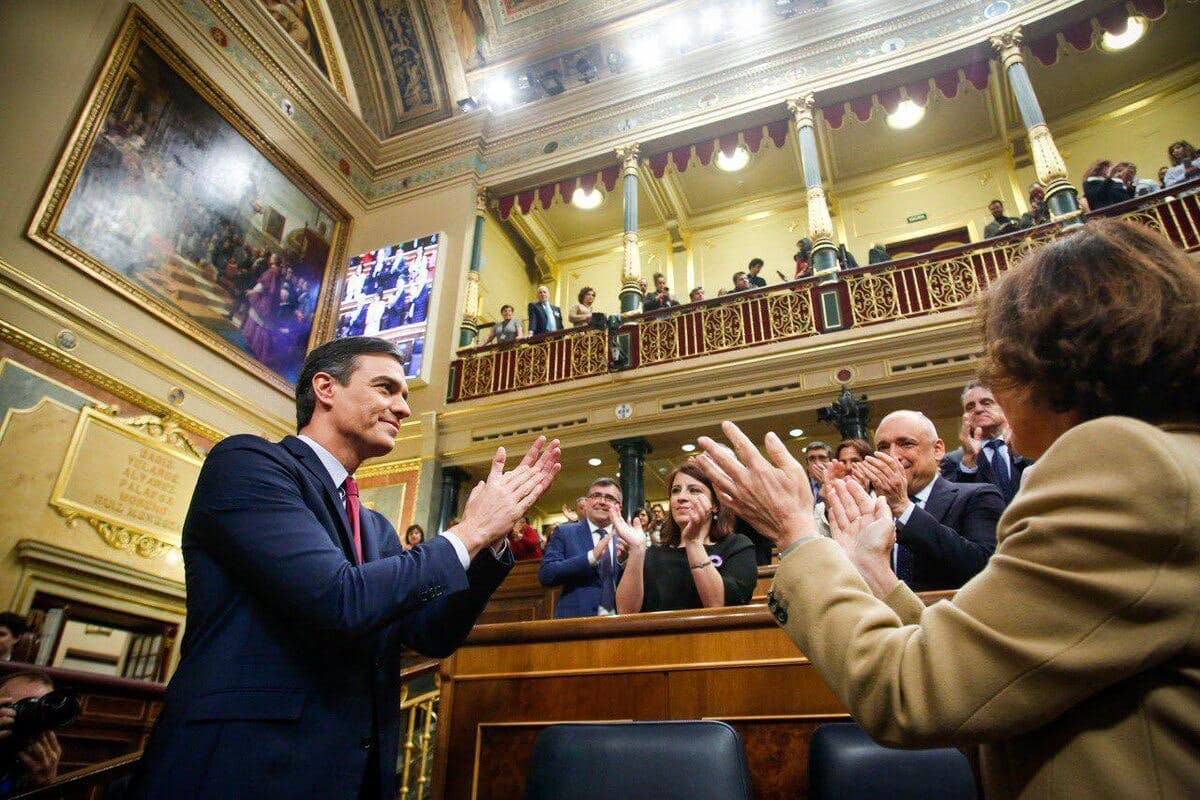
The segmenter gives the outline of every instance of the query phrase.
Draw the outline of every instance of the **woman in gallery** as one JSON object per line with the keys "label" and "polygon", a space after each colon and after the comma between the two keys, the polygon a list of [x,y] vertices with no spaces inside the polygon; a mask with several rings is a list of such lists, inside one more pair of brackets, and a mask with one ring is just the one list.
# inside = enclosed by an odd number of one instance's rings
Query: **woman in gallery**
{"label": "woman in gallery", "polygon": [[757,567],[753,543],[742,534],[733,533],[733,516],[714,496],[712,485],[696,465],[689,461],[667,476],[670,489],[670,510],[662,530],[662,547],[650,547],[637,516],[632,526],[616,514],[613,525],[628,548],[628,557],[616,594],[617,612],[621,614],[747,604],[757,583]]}
{"label": "woman in gallery", "polygon": [[505,304],[501,308],[502,319],[494,324],[485,344],[496,342],[501,343],[514,340],[522,337],[522,328],[520,319],[514,318],[514,309],[512,305]]}
{"label": "woman in gallery", "polygon": [[829,505],[837,531],[833,541],[815,534],[806,472],[773,433],[767,437],[765,458],[733,424],[723,425],[737,453],[701,437],[701,464],[725,501],[783,549],[769,604],[780,624],[862,726],[883,744],[910,748],[978,745],[985,798],[1200,797],[1200,406],[1200,273],[1187,255],[1150,227],[1127,221],[1101,220],[1034,251],[984,294],[980,308],[985,377],[1009,417],[1015,449],[1038,460],[998,524],[996,551],[985,568],[949,600],[927,607],[889,569],[896,528],[889,508],[851,480],[835,479]]}
{"label": "woman in gallery", "polygon": [[595,290],[591,287],[583,287],[578,294],[578,302],[569,309],[568,317],[570,322],[576,326],[580,326],[588,324],[591,320],[593,312],[592,307],[595,300]]}

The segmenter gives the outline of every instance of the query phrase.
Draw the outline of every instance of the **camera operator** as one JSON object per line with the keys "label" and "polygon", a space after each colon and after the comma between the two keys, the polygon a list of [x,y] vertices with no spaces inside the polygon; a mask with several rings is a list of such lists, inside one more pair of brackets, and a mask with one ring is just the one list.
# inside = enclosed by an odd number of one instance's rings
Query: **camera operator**
{"label": "camera operator", "polygon": [[62,751],[54,731],[48,728],[20,741],[14,742],[17,711],[13,704],[26,699],[43,697],[54,690],[53,680],[37,671],[23,671],[11,674],[0,683],[0,752],[4,753],[3,761],[0,765],[0,798],[21,790],[43,785],[56,778]]}

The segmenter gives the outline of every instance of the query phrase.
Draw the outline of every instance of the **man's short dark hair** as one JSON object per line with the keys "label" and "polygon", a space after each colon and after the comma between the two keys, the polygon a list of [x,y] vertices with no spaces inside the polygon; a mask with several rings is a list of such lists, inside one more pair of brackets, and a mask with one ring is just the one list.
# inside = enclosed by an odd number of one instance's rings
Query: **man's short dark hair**
{"label": "man's short dark hair", "polygon": [[16,680],[24,680],[42,685],[52,691],[56,688],[52,678],[40,670],[32,669],[28,669],[11,673],[0,679],[0,695],[4,694],[4,688],[10,683]]}
{"label": "man's short dark hair", "polygon": [[0,612],[0,627],[8,628],[14,637],[19,637],[29,630],[29,625],[25,617],[15,612],[10,611]]}
{"label": "man's short dark hair", "polygon": [[984,389],[990,392],[991,388],[987,383],[979,379],[974,379],[967,382],[963,388],[960,397],[960,403],[965,403],[967,394],[973,389],[980,388]]}
{"label": "man's short dark hair", "polygon": [[368,354],[383,354],[390,355],[403,365],[403,360],[393,343],[377,337],[358,336],[331,340],[313,349],[307,356],[297,381],[296,398],[297,430],[301,430],[310,422],[316,407],[316,397],[312,382],[316,374],[325,372],[344,386],[348,385],[350,377],[356,368],[358,355]]}
{"label": "man's short dark hair", "polygon": [[804,446],[803,451],[806,454],[812,450],[819,449],[823,449],[827,451],[832,458],[833,452],[833,448],[826,442],[819,440],[814,440]]}
{"label": "man's short dark hair", "polygon": [[746,271],[739,270],[733,274],[732,278],[735,285],[738,280],[739,276],[746,277],[747,275]]}
{"label": "man's short dark hair", "polygon": [[514,307],[510,304],[505,304],[500,307],[501,314],[506,309],[510,310],[515,311]]}
{"label": "man's short dark hair", "polygon": [[587,494],[590,495],[595,487],[599,486],[612,487],[616,488],[618,494],[621,498],[623,503],[623,493],[621,490],[620,484],[614,479],[607,477],[599,477],[590,483],[588,489]]}
{"label": "man's short dark hair", "polygon": [[765,263],[763,259],[759,258],[753,258],[748,265],[748,269],[752,269],[757,266],[760,267],[764,266]]}
{"label": "man's short dark hair", "polygon": [[999,204],[1003,206],[1003,201],[999,199],[994,199],[989,202],[989,206],[993,204]]}

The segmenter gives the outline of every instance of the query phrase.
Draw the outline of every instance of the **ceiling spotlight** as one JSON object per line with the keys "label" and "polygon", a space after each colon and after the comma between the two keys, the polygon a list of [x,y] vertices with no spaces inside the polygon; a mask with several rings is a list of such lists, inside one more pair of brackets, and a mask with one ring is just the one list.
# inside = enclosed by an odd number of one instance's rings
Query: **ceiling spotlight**
{"label": "ceiling spotlight", "polygon": [[641,69],[649,68],[658,64],[661,59],[661,51],[652,37],[648,35],[643,35],[634,39],[630,51],[630,60],[634,68]]}
{"label": "ceiling spotlight", "polygon": [[776,15],[783,18],[791,18],[796,12],[796,0],[772,0]]}
{"label": "ceiling spotlight", "polygon": [[623,71],[625,67],[625,56],[620,50],[611,50],[606,57],[606,62],[610,70],[615,73],[619,73]]}
{"label": "ceiling spotlight", "polygon": [[717,166],[722,170],[728,172],[735,172],[741,170],[748,164],[750,156],[746,148],[739,145],[734,150],[732,154],[728,155],[723,151],[719,151],[717,155]]}
{"label": "ceiling spotlight", "polygon": [[543,73],[538,80],[538,83],[544,92],[549,96],[555,96],[562,93],[565,90],[560,71],[551,69]]}
{"label": "ceiling spotlight", "polygon": [[668,470],[666,466],[661,466],[657,468],[657,472],[660,474],[666,474]]}
{"label": "ceiling spotlight", "polygon": [[804,435],[803,429],[797,428],[793,428],[788,431],[789,436],[793,438],[798,438]]}
{"label": "ceiling spotlight", "polygon": [[700,25],[701,29],[705,34],[712,35],[718,33],[721,27],[722,19],[722,9],[718,6],[712,6],[701,12]]}
{"label": "ceiling spotlight", "polygon": [[490,80],[487,85],[486,98],[490,104],[501,106],[506,106],[512,103],[514,96],[514,88],[512,82],[506,78],[498,77]]}
{"label": "ceiling spotlight", "polygon": [[696,450],[696,445],[691,443],[686,443],[681,446],[681,450],[685,452],[692,452]]}
{"label": "ceiling spotlight", "polygon": [[762,11],[758,4],[752,3],[744,3],[735,9],[733,16],[733,26],[740,35],[750,35],[760,32],[762,25]]}
{"label": "ceiling spotlight", "polygon": [[593,457],[587,460],[587,462],[590,466],[595,467],[599,466],[603,463],[601,458]]}
{"label": "ceiling spotlight", "polygon": [[677,17],[669,23],[666,29],[666,35],[668,40],[674,47],[679,48],[688,42],[691,32],[688,23],[682,17]]}
{"label": "ceiling spotlight", "polygon": [[887,115],[887,124],[894,129],[906,129],[914,126],[925,116],[925,109],[910,99],[905,99],[899,103],[896,111]]}
{"label": "ceiling spotlight", "polygon": [[1146,21],[1144,17],[1132,15],[1128,18],[1125,31],[1119,34],[1113,34],[1107,31],[1102,34],[1101,45],[1104,50],[1112,52],[1122,50],[1131,46],[1141,39],[1146,30]]}
{"label": "ceiling spotlight", "polygon": [[576,70],[581,80],[586,84],[591,82],[596,79],[598,71],[597,68],[585,54],[579,58],[575,64]]}
{"label": "ceiling spotlight", "polygon": [[457,105],[460,110],[465,113],[476,110],[479,106],[478,101],[472,97],[466,97],[457,101]]}
{"label": "ceiling spotlight", "polygon": [[581,185],[574,190],[571,203],[578,208],[585,210],[589,210],[597,208],[603,200],[603,196],[599,189],[594,188],[590,191],[586,191]]}

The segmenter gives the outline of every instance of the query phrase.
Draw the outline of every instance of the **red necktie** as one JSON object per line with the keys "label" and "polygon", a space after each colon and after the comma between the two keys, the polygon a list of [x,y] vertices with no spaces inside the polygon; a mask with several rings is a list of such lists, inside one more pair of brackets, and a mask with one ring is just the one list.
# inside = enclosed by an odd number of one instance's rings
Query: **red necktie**
{"label": "red necktie", "polygon": [[360,517],[359,489],[356,481],[352,476],[348,476],[344,483],[346,495],[346,509],[351,525],[353,537],[353,543],[357,564],[363,563],[361,536]]}

